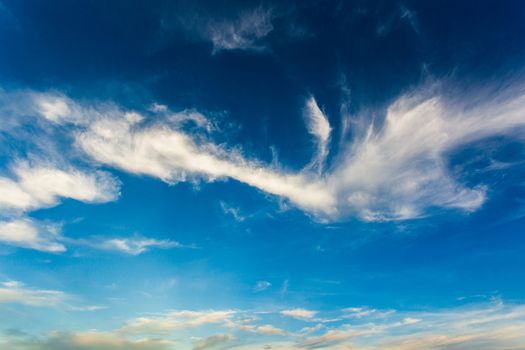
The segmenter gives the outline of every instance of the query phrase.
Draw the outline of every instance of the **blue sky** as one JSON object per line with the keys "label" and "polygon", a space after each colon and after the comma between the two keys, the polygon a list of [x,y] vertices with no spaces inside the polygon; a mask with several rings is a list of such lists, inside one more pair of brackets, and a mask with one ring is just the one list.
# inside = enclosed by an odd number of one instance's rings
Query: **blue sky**
{"label": "blue sky", "polygon": [[19,350],[159,350],[350,349],[525,350],[525,176],[525,5],[520,1],[378,1],[334,1],[108,2],[78,1],[27,2],[0,0],[0,311],[0,348]]}

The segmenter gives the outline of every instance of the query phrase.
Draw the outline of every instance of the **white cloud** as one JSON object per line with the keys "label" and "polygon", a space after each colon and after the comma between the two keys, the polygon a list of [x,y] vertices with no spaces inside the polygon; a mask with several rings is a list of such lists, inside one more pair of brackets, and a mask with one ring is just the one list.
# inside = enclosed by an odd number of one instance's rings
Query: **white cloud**
{"label": "white cloud", "polygon": [[245,158],[238,152],[232,150],[228,151],[210,142],[198,142],[182,130],[164,125],[141,126],[123,119],[103,119],[92,123],[88,129],[77,134],[77,143],[85,152],[98,161],[133,173],[150,175],[171,183],[201,178],[211,181],[220,178],[231,178],[275,195],[286,197],[302,208],[313,210],[321,207],[328,212],[332,212],[333,199],[320,182],[311,181],[303,174],[288,174]]}
{"label": "white cloud", "polygon": [[256,332],[266,335],[279,335],[281,336],[288,335],[288,332],[269,324],[267,324],[256,327]]}
{"label": "white cloud", "polygon": [[70,109],[66,99],[58,96],[51,98],[45,95],[37,97],[37,106],[41,115],[50,121],[57,123],[61,121],[61,119],[66,118],[73,112]]}
{"label": "white cloud", "polygon": [[301,308],[295,308],[297,309],[282,310],[280,313],[285,316],[291,317],[296,319],[308,321],[312,320],[317,313],[317,311],[309,310]]}
{"label": "white cloud", "polygon": [[0,243],[18,247],[31,249],[53,253],[60,253],[66,251],[66,245],[70,245],[83,246],[99,250],[114,251],[131,255],[139,255],[153,249],[194,248],[192,245],[184,245],[176,241],[170,240],[161,240],[139,236],[112,238],[94,237],[86,239],[73,239],[62,236],[60,225],[33,220],[28,218],[23,217],[21,218],[15,218],[8,221],[0,221]]}
{"label": "white cloud", "polygon": [[57,225],[41,223],[25,218],[9,220],[7,221],[0,221],[0,243],[6,244],[18,247],[33,249],[46,252],[57,253],[63,252],[67,249],[60,241],[59,227]]}
{"label": "white cloud", "polygon": [[329,175],[332,186],[338,192],[340,208],[345,212],[353,212],[366,220],[408,219],[424,215],[424,210],[430,207],[458,208],[469,211],[479,208],[485,200],[485,186],[470,188],[457,182],[446,167],[446,153],[464,144],[493,135],[516,133],[518,127],[525,125],[525,96],[520,89],[515,89],[503,94],[480,102],[473,107],[469,106],[469,99],[454,101],[435,94],[419,92],[401,97],[388,108],[385,122],[379,130],[370,127],[367,133],[360,139],[353,142],[339,159],[340,165]]}
{"label": "white cloud", "polygon": [[62,310],[78,312],[92,312],[108,308],[106,306],[98,305],[89,305],[78,303],[78,297],[66,293],[62,291],[54,290],[37,289],[25,286],[22,282],[12,281],[8,281],[0,282],[0,304],[20,304],[35,307],[53,308]]}
{"label": "white cloud", "polygon": [[216,310],[202,311],[176,310],[164,314],[148,317],[140,317],[132,320],[125,325],[120,331],[131,334],[161,334],[168,333],[176,329],[193,328],[211,324],[232,325],[232,319],[236,312],[232,310]]}
{"label": "white cloud", "polygon": [[159,240],[151,238],[135,237],[130,238],[114,238],[106,239],[102,238],[94,239],[66,240],[73,244],[82,245],[101,250],[116,251],[131,255],[139,255],[148,251],[154,248],[161,249],[183,248],[188,247],[176,241],[170,240]]}
{"label": "white cloud", "polygon": [[[292,204],[324,221],[339,220],[354,216],[370,221],[401,220],[425,216],[430,208],[454,208],[469,212],[478,209],[486,199],[487,187],[483,184],[468,186],[460,182],[447,168],[447,155],[465,144],[495,135],[523,135],[525,104],[525,94],[521,86],[514,85],[506,89],[484,94],[462,96],[452,99],[436,89],[421,88],[400,97],[387,108],[384,122],[380,125],[371,123],[367,128],[352,130],[353,140],[342,145],[330,164],[323,166],[328,155],[331,126],[314,98],[308,99],[305,111],[308,129],[316,141],[317,149],[310,164],[300,171],[289,171],[276,164],[268,165],[244,156],[240,147],[234,148],[215,143],[209,131],[212,124],[203,115],[195,111],[172,112],[166,107],[149,109],[155,118],[123,110],[113,104],[93,104],[83,105],[65,98],[68,108],[82,118],[60,120],[73,126],[76,143],[87,155],[99,162],[131,173],[152,176],[171,184],[181,181],[232,179],[256,188],[266,193],[287,199]],[[0,178],[0,189],[5,195],[0,197],[0,206],[24,209],[55,205],[60,197],[73,198],[87,202],[106,201],[116,197],[116,185],[110,176],[95,172],[87,174],[77,171],[50,169],[32,169],[28,172],[21,168],[14,178]],[[46,117],[65,115],[62,104],[49,102],[49,106],[36,112]],[[224,210],[240,220],[238,210],[222,205]],[[197,128],[188,128],[184,125],[189,119]],[[47,99],[40,94],[40,99],[53,101],[53,94]]]}
{"label": "white cloud", "polygon": [[[1,127],[10,126],[18,126],[20,119],[27,121],[36,116],[49,122],[53,125],[67,123],[82,124],[87,122],[87,119],[96,117],[96,111],[87,114],[71,99],[65,95],[57,91],[39,92],[28,90],[5,91],[0,89],[0,113],[5,122]],[[33,125],[38,125],[33,122]]]}
{"label": "white cloud", "polygon": [[388,316],[394,313],[394,310],[385,310],[387,311],[381,310],[372,309],[365,307],[349,307],[351,308],[346,308],[342,310],[345,313],[341,316],[343,319],[348,318],[355,318],[360,319],[365,317],[372,318],[383,318]]}
{"label": "white cloud", "polygon": [[[247,159],[238,152],[230,151],[211,142],[196,138],[179,128],[162,125],[145,126],[122,119],[102,119],[92,123],[88,129],[77,135],[77,143],[96,160],[134,173],[152,175],[170,183],[200,178],[209,180],[228,177],[247,184],[268,193],[287,198],[295,205],[322,218],[334,219],[354,215],[370,221],[410,219],[424,215],[426,209],[433,207],[456,208],[469,211],[479,208],[485,200],[485,186],[469,187],[461,184],[451,175],[446,166],[446,154],[466,143],[493,135],[511,133],[524,124],[525,94],[515,88],[490,100],[483,101],[474,107],[469,107],[469,99],[455,101],[422,90],[401,97],[388,108],[384,124],[379,128],[370,126],[362,136],[357,135],[336,157],[330,170],[319,173],[307,171],[291,173]],[[310,130],[316,137],[320,146],[314,158],[319,165],[326,155],[330,127],[314,100],[309,100]]]}
{"label": "white cloud", "polygon": [[330,139],[331,129],[328,119],[318,105],[314,97],[310,97],[307,101],[304,113],[309,133],[314,136],[317,149],[317,151],[309,166],[317,169],[320,174],[323,170],[329,148],[328,149]]}
{"label": "white cloud", "polygon": [[86,172],[70,167],[62,169],[55,164],[42,162],[34,164],[22,161],[18,161],[12,166],[13,178],[5,177],[0,177],[0,207],[6,209],[22,210],[23,211],[55,206],[61,198],[69,198],[88,203],[100,203],[115,200],[119,194],[119,184],[108,172],[94,171]]}
{"label": "white cloud", "polygon": [[0,303],[14,303],[40,307],[53,307],[63,303],[68,297],[66,294],[60,291],[50,290],[42,290],[27,288],[22,283],[15,281],[0,282]]}
{"label": "white cloud", "polygon": [[521,344],[525,338],[525,310],[522,305],[506,305],[500,302],[494,303],[473,305],[441,310],[417,312],[404,312],[390,313],[386,311],[377,311],[385,316],[379,320],[374,314],[363,315],[359,323],[344,324],[328,330],[324,334],[307,338],[300,342],[300,347],[333,349],[351,344],[356,347],[368,345],[373,349],[395,349],[399,350],[436,349],[514,349],[515,344]]}
{"label": "white cloud", "polygon": [[[417,350],[421,349],[438,350],[497,350],[510,349],[521,350],[525,341],[525,306],[508,304],[496,300],[490,303],[471,304],[450,308],[427,311],[392,311],[376,310],[385,317],[377,317],[374,312],[352,320],[342,320],[296,331],[295,323],[279,321],[280,328],[270,322],[275,317],[274,313],[264,313],[265,320],[260,320],[261,312],[243,310],[175,311],[132,319],[123,327],[112,332],[93,332],[69,334],[59,333],[48,335],[54,342],[42,338],[35,344],[63,344],[57,342],[58,336],[69,344],[64,349],[136,349],[141,349],[138,339],[143,339],[141,345],[145,349],[151,349],[144,344],[163,346],[175,346],[180,350],[222,348],[229,342],[227,349],[249,350],[265,348],[288,350],[311,349],[324,349],[337,350],[350,348],[376,350]],[[48,305],[48,294],[32,290],[33,294],[41,293],[45,299],[31,299],[34,305]],[[21,289],[21,285],[15,282],[3,282],[1,289]],[[17,340],[6,336],[0,337],[0,346],[21,340],[19,334]],[[329,314],[343,316],[353,310],[347,310],[339,314],[335,311],[326,310]],[[56,345],[56,347],[35,347],[26,349],[63,349]],[[274,341],[276,336],[282,337],[282,341]],[[228,329],[228,334],[221,334],[223,329]],[[192,339],[192,341],[179,341],[179,339]],[[170,339],[178,339],[176,345]],[[33,336],[24,340],[34,340]],[[158,343],[150,343],[152,338]],[[69,341],[78,336],[74,342]],[[0,291],[0,298],[4,297]],[[20,348],[5,346],[14,349]]]}
{"label": "white cloud", "polygon": [[63,243],[60,234],[60,225],[35,221],[25,216],[25,212],[43,208],[52,207],[58,204],[61,198],[69,198],[88,203],[100,203],[115,200],[119,194],[119,183],[109,173],[95,170],[88,172],[70,167],[59,168],[56,164],[40,162],[32,163],[24,161],[16,161],[12,167],[13,177],[0,176],[0,206],[4,219],[0,221],[0,243],[26,248],[55,253],[64,252],[66,248]]}

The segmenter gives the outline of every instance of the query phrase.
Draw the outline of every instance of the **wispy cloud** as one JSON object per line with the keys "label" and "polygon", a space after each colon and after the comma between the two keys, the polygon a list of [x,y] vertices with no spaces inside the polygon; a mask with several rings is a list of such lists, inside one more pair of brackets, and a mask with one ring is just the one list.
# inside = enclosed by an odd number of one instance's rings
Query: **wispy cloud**
{"label": "wispy cloud", "polygon": [[292,309],[284,310],[280,311],[281,315],[290,317],[301,320],[312,320],[317,313],[317,311],[309,310],[301,308],[295,308],[297,309]]}
{"label": "wispy cloud", "polygon": [[[330,165],[323,166],[327,156],[331,129],[326,117],[313,97],[308,100],[305,112],[309,132],[314,136],[317,147],[312,163],[301,171],[291,172],[277,164],[267,165],[245,156],[240,147],[235,148],[215,143],[204,116],[194,111],[171,112],[167,107],[142,113],[127,111],[113,104],[80,103],[64,98],[68,105],[57,109],[74,110],[79,117],[72,121],[67,118],[60,119],[59,123],[70,125],[77,145],[86,155],[98,162],[132,173],[152,176],[171,184],[182,181],[212,181],[223,178],[230,178],[254,187],[264,192],[287,199],[297,207],[316,216],[320,221],[338,220],[353,216],[369,221],[401,220],[422,217],[429,208],[455,208],[469,212],[478,209],[486,199],[486,186],[482,184],[468,186],[459,182],[447,168],[447,155],[465,144],[495,135],[521,135],[525,120],[521,117],[525,111],[525,93],[522,85],[514,84],[502,89],[451,98],[441,88],[424,86],[401,96],[388,107],[382,124],[370,123],[368,128],[352,130],[353,140],[341,146]],[[21,172],[18,179],[5,179],[4,187],[22,199],[25,186],[30,186],[34,177],[48,179],[49,190],[45,193],[45,187],[31,188],[27,203],[35,202],[52,205],[61,197],[76,198],[87,202],[109,200],[115,197],[115,186],[110,176],[64,172],[37,171]],[[223,210],[238,219],[242,217],[236,209],[222,204]],[[9,203],[20,206],[24,201],[12,199]],[[62,179],[56,187],[49,177]],[[188,129],[185,124],[189,119],[196,126]],[[29,93],[41,100],[45,98],[43,94]],[[37,112],[47,120],[47,110]],[[198,121],[188,117],[189,113],[198,116]]]}
{"label": "wispy cloud", "polygon": [[230,13],[219,15],[200,10],[196,10],[190,14],[186,13],[184,17],[177,17],[166,19],[163,23],[168,31],[174,29],[181,30],[189,35],[191,39],[198,41],[205,41],[211,43],[213,47],[212,53],[217,53],[221,51],[233,50],[254,51],[263,51],[267,49],[265,39],[274,29],[273,21],[275,17],[273,9],[260,6],[256,7],[243,9]]}
{"label": "wispy cloud", "polygon": [[185,248],[194,248],[194,246],[188,245],[184,245],[179,242],[171,240],[161,240],[136,236],[135,237],[123,238],[107,238],[99,237],[87,239],[64,239],[67,242],[74,245],[86,246],[94,249],[119,252],[131,255],[139,255],[153,249],[162,249]]}
{"label": "wispy cloud", "polygon": [[344,319],[348,318],[352,319],[353,318],[358,319],[365,318],[383,318],[388,316],[394,313],[394,310],[378,310],[365,307],[351,307],[343,309],[343,313],[340,317]]}
{"label": "wispy cloud", "polygon": [[66,294],[60,291],[52,290],[39,290],[25,287],[22,283],[15,281],[0,282],[0,303],[14,303],[42,307],[53,307],[63,303],[69,298]]}
{"label": "wispy cloud", "polygon": [[388,18],[380,20],[376,29],[377,36],[384,36],[389,34],[393,30],[403,24],[409,25],[414,32],[419,35],[420,33],[420,27],[418,17],[416,12],[410,9],[402,4],[397,5],[397,10],[390,14]]}
{"label": "wispy cloud", "polygon": [[232,324],[232,320],[236,312],[232,310],[217,310],[201,311],[178,310],[159,315],[153,315],[150,317],[139,317],[128,322],[121,330],[121,332],[132,334],[164,334],[179,329],[200,327],[204,325],[215,324],[227,325]]}
{"label": "wispy cloud", "polygon": [[258,281],[255,286],[254,289],[254,291],[259,292],[263,291],[271,287],[272,284],[270,282],[266,281]]}
{"label": "wispy cloud", "polygon": [[[124,120],[101,120],[91,124],[89,129],[79,134],[77,140],[80,146],[96,160],[131,172],[152,175],[169,182],[184,181],[191,174],[211,180],[222,177],[229,177],[248,184],[269,193],[287,198],[301,208],[315,214],[331,218],[353,215],[372,221],[409,219],[423,215],[426,208],[433,207],[458,208],[468,211],[476,210],[485,201],[485,188],[481,185],[470,189],[457,182],[447,170],[445,159],[447,152],[463,144],[492,135],[512,133],[525,122],[520,117],[525,109],[525,97],[520,88],[515,88],[473,107],[468,107],[468,100],[454,101],[424,89],[402,96],[388,108],[385,121],[381,128],[371,126],[361,137],[357,137],[336,156],[336,162],[329,172],[324,172],[320,175],[306,171],[292,174],[248,160],[238,153],[227,155],[226,150],[210,142],[198,142],[180,129],[167,129],[161,126],[142,127]],[[319,143],[324,146],[329,136],[329,128],[311,101],[315,122],[316,135],[321,135]]]}
{"label": "wispy cloud", "polygon": [[77,297],[58,290],[52,290],[40,289],[29,287],[18,281],[10,281],[0,282],[0,304],[19,304],[33,307],[52,308],[68,311],[81,312],[89,312],[101,310],[106,308],[105,306],[97,305],[87,305],[79,303]]}
{"label": "wispy cloud", "polygon": [[[404,311],[376,310],[349,321],[342,316],[355,310],[342,310],[338,313],[332,310],[324,310],[331,315],[337,315],[337,321],[297,329],[294,322],[279,322],[280,326],[272,322],[274,313],[264,312],[265,319],[258,318],[263,314],[247,310],[214,310],[202,311],[178,310],[136,318],[129,321],[122,327],[111,332],[96,332],[65,334],[60,333],[65,342],[77,337],[83,337],[85,349],[113,348],[100,345],[100,341],[112,339],[117,349],[138,347],[137,339],[144,339],[145,344],[162,346],[175,345],[172,340],[174,335],[184,334],[187,339],[192,333],[194,341],[177,342],[177,349],[204,349],[225,346],[232,349],[259,349],[264,345],[273,349],[328,349],[332,350],[349,348],[383,350],[389,349],[404,350],[426,349],[433,350],[444,350],[463,349],[467,350],[523,349],[525,338],[525,306],[514,305],[495,300],[489,303],[470,304],[450,308],[421,311]],[[42,298],[29,299],[34,307],[50,303],[56,296],[48,291],[39,292]],[[40,339],[28,349],[49,349],[43,346],[57,335],[52,333],[45,339]],[[314,315],[303,312],[293,311],[294,315],[306,316],[306,321],[314,322]],[[21,288],[15,282],[7,282],[7,288]],[[17,339],[3,336],[6,346]],[[359,310],[375,310],[364,307]],[[63,298],[58,294],[58,303]],[[148,343],[152,339],[159,343]],[[314,314],[323,316],[324,312]]]}
{"label": "wispy cloud", "polygon": [[28,248],[46,252],[56,253],[63,252],[67,249],[60,241],[60,227],[57,225],[47,223],[43,223],[26,218],[21,218],[17,219],[12,219],[8,221],[0,221],[0,243],[23,248]]}
{"label": "wispy cloud", "polygon": [[307,101],[304,113],[307,124],[308,131],[315,139],[317,151],[308,167],[313,167],[320,173],[322,173],[329,150],[329,144],[331,132],[331,128],[327,117],[319,107],[314,97],[310,97]]}
{"label": "wispy cloud", "polygon": [[53,253],[61,253],[66,251],[68,246],[80,246],[98,250],[118,252],[131,255],[139,255],[154,249],[195,248],[195,245],[185,245],[179,242],[172,240],[161,240],[139,236],[107,238],[100,236],[86,238],[74,239],[66,237],[61,233],[62,229],[61,225],[52,223],[43,222],[23,217],[22,218],[12,219],[8,221],[0,221],[0,243],[18,247],[31,249]]}
{"label": "wispy cloud", "polygon": [[459,183],[446,168],[446,153],[467,143],[493,135],[511,134],[517,132],[516,128],[525,124],[522,116],[525,110],[525,95],[520,87],[469,106],[471,97],[465,96],[460,100],[452,100],[433,91],[419,90],[401,97],[388,108],[384,124],[378,129],[371,126],[361,139],[356,140],[350,145],[336,170],[331,175],[331,182],[338,191],[341,205],[348,211],[354,211],[365,220],[409,219],[423,215],[426,208],[433,207],[458,208],[469,211],[479,208],[485,200],[486,188],[482,185],[470,188]]}
{"label": "wispy cloud", "polygon": [[[31,149],[23,149],[23,153],[28,154],[27,159],[16,156],[8,160],[7,168],[3,170],[0,176],[0,243],[20,247],[55,253],[63,252],[67,249],[61,241],[60,225],[31,219],[27,215],[30,211],[57,206],[62,199],[72,199],[86,203],[102,203],[116,200],[120,193],[120,182],[108,172],[92,169],[81,168],[73,165],[67,160],[56,155],[49,146],[50,138],[46,125],[40,125],[40,119],[45,119],[47,123],[58,124],[63,122],[76,123],[81,117],[79,110],[68,98],[55,93],[43,94],[29,91],[8,93],[0,89],[0,111],[5,121],[0,128],[4,132],[4,136],[15,140],[23,138],[25,144],[43,142],[37,149],[46,151],[38,155],[33,155]],[[24,139],[27,135],[21,132],[26,124],[31,125],[37,136]]]}
{"label": "wispy cloud", "polygon": [[266,325],[257,326],[256,328],[256,332],[265,335],[275,335],[284,336],[289,334],[288,332],[282,329],[281,329],[269,324],[264,324]]}
{"label": "wispy cloud", "polygon": [[241,222],[243,221],[247,218],[240,213],[240,209],[232,206],[223,201],[220,201],[219,203],[222,210],[225,214],[228,214],[232,216],[236,221]]}
{"label": "wispy cloud", "polygon": [[213,44],[213,52],[217,52],[223,50],[253,50],[257,51],[266,49],[262,40],[273,30],[272,19],[273,16],[271,11],[260,7],[240,13],[238,17],[230,21],[226,20],[222,21],[209,21],[207,28],[207,34],[209,39]]}
{"label": "wispy cloud", "polygon": [[91,124],[89,128],[77,134],[77,144],[89,155],[98,161],[133,173],[150,175],[171,183],[201,178],[210,181],[221,178],[231,178],[255,187],[269,193],[289,198],[302,207],[313,209],[321,205],[329,212],[333,200],[320,183],[310,180],[303,174],[288,174],[245,158],[239,151],[227,150],[211,142],[199,141],[179,128],[159,124],[146,127],[137,122],[124,119],[109,119],[99,120]]}
{"label": "wispy cloud", "polygon": [[12,166],[13,177],[0,177],[0,207],[4,209],[11,209],[24,211],[56,206],[61,198],[69,198],[88,203],[97,203],[115,200],[119,194],[119,184],[108,172],[96,171],[85,172],[71,167],[62,168],[54,163],[39,162],[32,164],[22,161],[17,161]]}

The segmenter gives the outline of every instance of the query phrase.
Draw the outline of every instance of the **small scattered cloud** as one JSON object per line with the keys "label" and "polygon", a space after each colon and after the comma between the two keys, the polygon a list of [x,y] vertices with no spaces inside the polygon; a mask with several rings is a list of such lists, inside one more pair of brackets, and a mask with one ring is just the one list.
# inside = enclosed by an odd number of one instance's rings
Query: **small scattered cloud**
{"label": "small scattered cloud", "polygon": [[272,22],[273,16],[272,11],[258,6],[257,8],[239,13],[238,17],[232,20],[228,20],[210,21],[207,27],[206,34],[213,45],[213,53],[225,50],[245,50],[260,51],[266,49],[263,40],[274,28]]}
{"label": "small scattered cloud", "polygon": [[65,302],[70,297],[62,291],[50,290],[40,290],[26,287],[23,283],[16,281],[6,281],[0,283],[0,303],[13,303],[39,307],[55,307]]}
{"label": "small scattered cloud", "polygon": [[255,286],[254,289],[255,292],[261,292],[270,288],[272,284],[270,282],[266,281],[258,281]]}
{"label": "small scattered cloud", "polygon": [[19,304],[33,307],[52,308],[68,311],[81,312],[92,312],[105,309],[108,307],[101,305],[88,305],[80,303],[77,297],[58,290],[50,290],[33,288],[29,287],[18,281],[9,280],[9,281],[0,282],[0,304]]}
{"label": "small scattered cloud", "polygon": [[70,306],[70,310],[74,311],[85,312],[91,312],[95,311],[104,310],[108,308],[107,306],[101,305],[88,305],[86,306]]}
{"label": "small scattered cloud", "polygon": [[163,20],[162,24],[168,33],[174,30],[180,30],[188,35],[192,40],[208,42],[212,44],[212,55],[221,51],[236,50],[259,52],[267,50],[266,42],[266,38],[274,29],[273,21],[275,17],[274,10],[267,7],[259,6],[257,7],[241,9],[230,13],[219,15],[198,9],[185,13],[184,17],[180,17],[176,15]]}
{"label": "small scattered cloud", "polygon": [[124,254],[135,255],[140,255],[154,249],[196,248],[194,245],[185,245],[179,242],[172,240],[162,240],[139,236],[123,237],[111,238],[97,237],[74,239],[63,236],[61,232],[63,228],[58,224],[38,221],[24,217],[4,221],[0,221],[0,243],[16,247],[36,250],[51,253],[61,253],[66,251],[68,246],[81,246],[99,250],[119,252]]}
{"label": "small scattered cloud", "polygon": [[200,350],[211,349],[229,342],[235,339],[234,337],[228,334],[219,334],[217,335],[213,335],[201,340],[197,341],[197,342],[193,348],[193,350]]}
{"label": "small scattered cloud", "polygon": [[289,333],[282,329],[281,329],[269,324],[265,324],[267,325],[261,325],[256,328],[256,332],[261,334],[268,335],[275,335],[284,336],[289,334]]}
{"label": "small scattered cloud", "polygon": [[112,238],[108,239],[100,238],[69,240],[67,241],[73,244],[90,247],[94,249],[118,252],[131,255],[139,255],[153,249],[193,248],[193,246],[188,246],[184,245],[179,242],[171,240],[160,240],[151,238],[137,237],[132,237],[128,238]]}
{"label": "small scattered cloud", "polygon": [[220,201],[219,203],[221,208],[224,213],[230,215],[238,222],[243,222],[246,218],[246,217],[242,215],[239,208],[231,206],[225,202],[224,201]]}
{"label": "small scattered cloud", "polygon": [[172,311],[165,314],[148,317],[139,317],[128,322],[120,331],[130,334],[165,334],[177,329],[193,328],[211,324],[222,324],[220,325],[232,324],[232,319],[236,313],[234,310],[217,310],[201,311],[178,310]]}
{"label": "small scattered cloud", "polygon": [[403,4],[399,4],[396,11],[390,14],[388,18],[380,21],[376,29],[376,34],[379,36],[385,36],[391,32],[395,28],[402,24],[409,25],[413,32],[419,35],[420,33],[420,27],[418,18],[417,13],[409,8]]}
{"label": "small scattered cloud", "polygon": [[351,307],[343,309],[343,315],[340,316],[344,319],[353,318],[355,319],[370,318],[380,318],[388,316],[394,313],[394,310],[381,310],[373,309],[366,307]]}
{"label": "small scattered cloud", "polygon": [[314,318],[317,313],[317,311],[309,310],[301,308],[296,308],[294,309],[282,310],[280,313],[281,315],[305,321],[310,321]]}

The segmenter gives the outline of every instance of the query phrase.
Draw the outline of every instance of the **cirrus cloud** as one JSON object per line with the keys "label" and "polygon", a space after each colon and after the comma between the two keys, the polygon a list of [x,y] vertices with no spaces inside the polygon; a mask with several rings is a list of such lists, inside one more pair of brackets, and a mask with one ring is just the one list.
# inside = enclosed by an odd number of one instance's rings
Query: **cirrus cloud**
{"label": "cirrus cloud", "polygon": [[[51,115],[60,115],[49,123],[69,125],[76,144],[87,156],[101,164],[136,174],[151,176],[171,184],[183,181],[230,179],[246,184],[266,193],[286,199],[292,204],[322,221],[343,220],[354,215],[365,221],[405,220],[425,216],[430,208],[447,208],[471,212],[479,208],[487,199],[487,185],[481,183],[470,186],[462,183],[447,167],[447,158],[450,153],[470,143],[494,136],[523,136],[525,105],[525,92],[522,85],[515,84],[499,90],[451,98],[442,89],[423,87],[402,95],[386,109],[383,123],[370,123],[367,128],[353,130],[351,140],[342,144],[338,153],[334,154],[329,164],[325,164],[329,149],[331,125],[313,97],[306,101],[305,116],[316,146],[312,161],[301,170],[291,171],[278,164],[268,165],[244,155],[241,147],[232,147],[214,142],[206,117],[195,111],[172,112],[166,106],[146,109],[143,113],[129,111],[110,103],[80,103],[63,97],[57,105],[57,94],[31,93],[41,107],[36,112],[47,121]],[[24,201],[4,199],[9,206],[53,205],[61,195],[85,201],[109,200],[115,193],[104,176],[86,177],[78,173],[60,174],[64,179],[54,192],[45,192],[39,187]],[[20,180],[4,179],[4,191],[13,197],[24,197],[24,187],[28,182],[23,175]],[[102,184],[103,191],[79,191],[71,191],[73,180],[86,184]],[[75,118],[68,118],[64,111],[74,111]],[[187,123],[193,123],[195,127],[189,128]]]}

